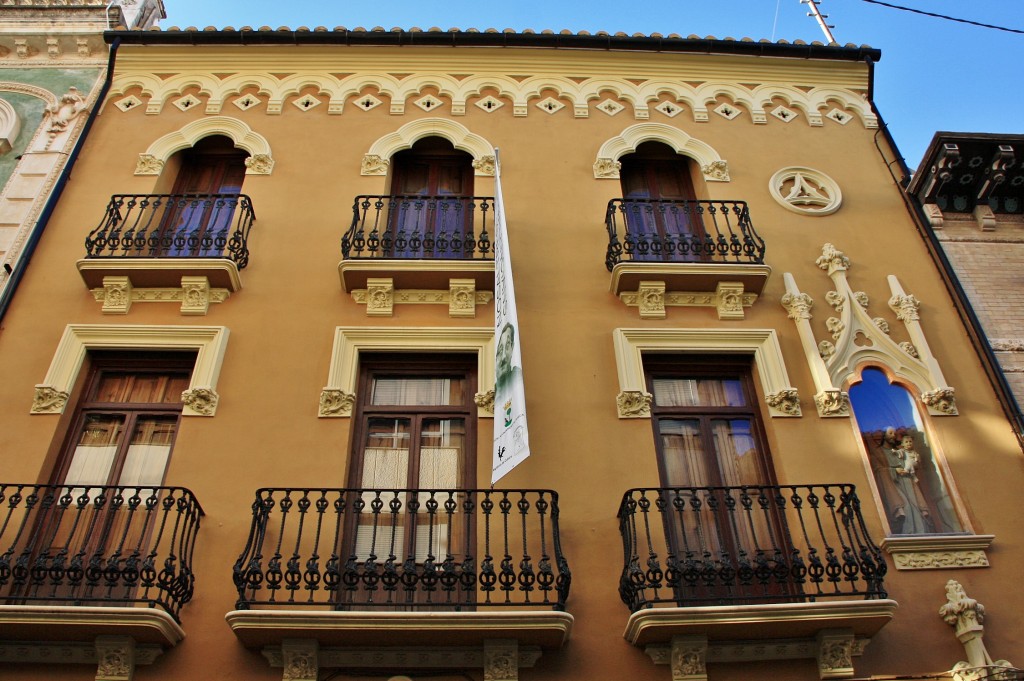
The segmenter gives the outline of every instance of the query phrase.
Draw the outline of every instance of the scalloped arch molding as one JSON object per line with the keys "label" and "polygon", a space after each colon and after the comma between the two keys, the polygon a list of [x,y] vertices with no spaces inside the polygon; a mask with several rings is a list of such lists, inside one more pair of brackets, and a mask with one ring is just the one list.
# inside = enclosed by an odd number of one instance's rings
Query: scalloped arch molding
{"label": "scalloped arch molding", "polygon": [[247,161],[247,174],[270,174],[274,164],[269,143],[266,138],[254,131],[244,122],[238,119],[226,116],[211,116],[187,124],[178,130],[167,134],[153,142],[150,146],[140,157],[140,164],[136,174],[141,175],[159,174],[161,166],[175,153],[192,146],[202,138],[217,134],[229,137],[236,146],[249,152],[250,157]]}
{"label": "scalloped arch molding", "polygon": [[[464,126],[452,120],[439,118],[424,118],[405,124],[395,131],[387,134],[375,141],[367,152],[367,156],[388,159],[397,152],[409,148],[420,139],[431,136],[440,136],[450,141],[456,148],[472,155],[476,175],[494,175],[494,146],[482,137],[471,132]],[[374,171],[365,163],[363,175],[383,174],[379,165]]]}
{"label": "scalloped arch molding", "polygon": [[726,168],[725,162],[714,148],[675,127],[659,123],[642,123],[628,127],[619,135],[604,142],[599,150],[595,164],[595,177],[604,178],[618,178],[618,158],[636,151],[637,147],[644,142],[655,141],[669,145],[679,154],[688,156],[696,160],[707,181],[729,181],[727,171],[715,173],[711,169],[717,168]]}

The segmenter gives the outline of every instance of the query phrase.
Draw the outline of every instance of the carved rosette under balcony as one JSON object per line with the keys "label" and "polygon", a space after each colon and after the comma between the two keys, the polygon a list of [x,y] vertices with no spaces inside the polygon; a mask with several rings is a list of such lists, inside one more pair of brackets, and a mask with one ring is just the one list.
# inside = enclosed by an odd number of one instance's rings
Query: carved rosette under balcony
{"label": "carved rosette under balcony", "polygon": [[474,396],[474,402],[478,407],[488,413],[493,414],[494,410],[495,390],[492,389],[487,391],[476,393]]}
{"label": "carved rosette under balcony", "polygon": [[182,392],[181,398],[187,411],[194,415],[209,416],[213,416],[219,401],[219,395],[212,388],[197,387]]}
{"label": "carved rosette under balcony", "polygon": [[854,675],[853,659],[854,635],[852,630],[825,630],[818,633],[818,644],[817,661],[820,679],[848,678]]}
{"label": "carved rosette under balcony", "polygon": [[282,642],[283,681],[317,681],[319,674],[318,651],[318,643],[314,640],[298,640],[296,641],[286,641]]}
{"label": "carved rosette under balcony", "polygon": [[132,638],[124,636],[99,636],[95,642],[97,664],[96,681],[131,681],[133,677],[136,663],[135,656],[135,643]]}
{"label": "carved rosette under balcony", "polygon": [[798,391],[793,387],[773,393],[769,394],[765,398],[768,406],[789,416],[802,416]]}
{"label": "carved rosette under balcony", "polygon": [[891,324],[887,318],[869,315],[869,297],[862,291],[853,291],[847,279],[851,260],[833,245],[826,242],[814,264],[828,273],[835,289],[825,293],[825,300],[837,313],[824,321],[832,340],[818,341],[809,322],[809,306],[791,274],[784,273],[786,292],[781,301],[797,327],[816,388],[815,402],[821,416],[848,416],[850,412],[848,395],[841,387],[858,382],[861,367],[868,365],[882,366],[922,391],[922,400],[932,415],[953,415],[957,414],[952,388],[947,386],[940,367],[930,350],[919,321],[920,303],[916,297],[905,292],[894,274],[887,277],[891,294],[888,305],[905,328],[909,341],[890,338]]}
{"label": "carved rosette under balcony", "polygon": [[333,388],[324,388],[320,394],[318,414],[319,417],[351,417],[355,402],[355,395],[347,392],[341,389]]}
{"label": "carved rosette under balcony", "polygon": [[617,409],[619,418],[643,418],[650,417],[651,411],[652,395],[648,393],[639,391],[623,391],[618,394],[616,401]]}
{"label": "carved rosette under balcony", "polygon": [[58,390],[51,386],[43,385],[36,385],[30,414],[58,414],[63,412],[70,396],[68,392]]}

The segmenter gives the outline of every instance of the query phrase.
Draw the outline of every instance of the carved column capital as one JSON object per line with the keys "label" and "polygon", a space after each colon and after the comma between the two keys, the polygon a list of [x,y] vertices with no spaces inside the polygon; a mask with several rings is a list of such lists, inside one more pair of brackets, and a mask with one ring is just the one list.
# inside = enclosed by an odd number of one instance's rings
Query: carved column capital
{"label": "carved column capital", "polygon": [[785,293],[781,299],[781,304],[786,310],[790,319],[797,320],[809,320],[812,316],[810,311],[813,306],[813,299],[809,294],[803,293]]}
{"label": "carved column capital", "polygon": [[639,418],[650,417],[651,413],[651,409],[652,395],[642,391],[621,391],[616,398],[617,409],[619,418]]}
{"label": "carved column capital", "polygon": [[821,417],[848,417],[850,414],[850,406],[848,393],[844,391],[835,389],[831,390],[825,390],[814,396],[816,406]]}
{"label": "carved column capital", "polygon": [[325,387],[320,394],[318,414],[319,417],[347,417],[352,415],[356,396],[341,389]]}
{"label": "carved column capital", "polygon": [[849,258],[830,243],[825,243],[822,249],[822,255],[816,259],[816,265],[821,269],[827,271],[829,275],[837,271],[845,271],[850,267],[850,262]]}
{"label": "carved column capital", "polygon": [[912,295],[895,295],[890,298],[888,302],[889,306],[896,314],[898,320],[905,322],[919,320],[919,301]]}
{"label": "carved column capital", "polygon": [[981,681],[985,679],[1001,678],[991,667],[1014,668],[1007,660],[993,660],[986,647],[983,639],[984,633],[985,607],[975,599],[968,597],[962,585],[954,579],[947,582],[945,587],[947,602],[940,607],[938,615],[953,628],[965,651],[968,660],[959,662],[952,669],[954,681]]}

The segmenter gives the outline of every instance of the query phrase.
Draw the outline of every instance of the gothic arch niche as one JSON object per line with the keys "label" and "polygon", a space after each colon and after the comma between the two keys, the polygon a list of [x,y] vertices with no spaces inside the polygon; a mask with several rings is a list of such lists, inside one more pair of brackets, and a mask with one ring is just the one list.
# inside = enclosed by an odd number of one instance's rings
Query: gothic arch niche
{"label": "gothic arch niche", "polygon": [[6,153],[10,151],[20,131],[21,123],[16,111],[12,105],[4,99],[0,99],[0,154]]}
{"label": "gothic arch niche", "polygon": [[643,123],[628,127],[621,134],[606,141],[599,150],[594,165],[594,174],[596,179],[616,179],[620,177],[621,163],[620,158],[628,154],[635,153],[640,145],[646,142],[659,142],[671,148],[678,154],[692,158],[696,163],[705,181],[710,182],[726,182],[730,180],[727,162],[721,158],[717,151],[709,145],[692,137],[680,129],[665,124],[655,123]]}
{"label": "gothic arch niche", "polygon": [[876,494],[891,535],[961,534],[966,530],[957,512],[950,478],[936,446],[932,442],[923,416],[910,391],[879,366],[868,365],[861,368],[849,387],[849,396],[853,419],[863,442]]}

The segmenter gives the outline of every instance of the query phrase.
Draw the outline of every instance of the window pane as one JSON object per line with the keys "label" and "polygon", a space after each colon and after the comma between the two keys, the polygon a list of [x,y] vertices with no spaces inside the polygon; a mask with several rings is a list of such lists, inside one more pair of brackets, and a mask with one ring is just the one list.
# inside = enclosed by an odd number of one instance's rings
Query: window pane
{"label": "window pane", "polygon": [[425,489],[451,489],[459,486],[459,473],[462,469],[465,434],[465,423],[463,419],[424,419],[422,427],[420,449],[419,487]]}
{"label": "window pane", "polygon": [[363,469],[361,487],[369,489],[381,488],[386,489],[399,489],[408,487],[410,419],[371,418],[368,422],[366,445],[363,454]]}
{"label": "window pane", "polygon": [[459,378],[439,377],[379,377],[373,379],[370,397],[370,404],[380,406],[451,406],[464,404],[464,380]]}
{"label": "window pane", "polygon": [[700,422],[696,419],[677,420],[673,419],[663,419],[658,422],[658,427],[661,438],[667,486],[704,486],[710,484],[708,472],[705,466],[705,453],[700,431]]}
{"label": "window pane", "polygon": [[711,419],[712,435],[722,477],[722,484],[726,486],[754,485],[765,484],[759,465],[756,441],[752,432],[752,422],[748,419]]}
{"label": "window pane", "polygon": [[182,393],[188,386],[189,378],[188,374],[104,372],[98,383],[94,399],[99,402],[122,403],[128,402],[137,403],[173,403],[180,402]]}
{"label": "window pane", "polygon": [[104,414],[87,414],[65,478],[65,483],[71,485],[103,485],[107,484],[118,447],[123,437],[125,418],[123,414],[108,415]]}
{"label": "window pane", "polygon": [[135,429],[126,456],[118,484],[128,486],[157,486],[161,484],[168,460],[177,423],[177,415],[173,416],[141,416],[137,419]]}
{"label": "window pane", "polygon": [[652,383],[653,395],[655,405],[661,407],[739,407],[746,406],[741,381],[733,379],[679,378],[653,378]]}
{"label": "window pane", "polygon": [[878,369],[865,369],[862,374],[862,381],[849,390],[851,404],[868,454],[877,488],[893,534],[917,534],[963,532],[963,527],[957,517],[948,491],[930,447],[913,398],[903,386],[890,384],[885,374]]}

